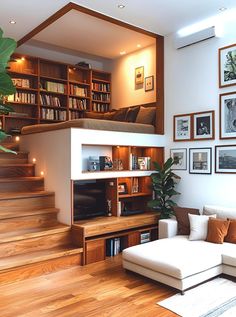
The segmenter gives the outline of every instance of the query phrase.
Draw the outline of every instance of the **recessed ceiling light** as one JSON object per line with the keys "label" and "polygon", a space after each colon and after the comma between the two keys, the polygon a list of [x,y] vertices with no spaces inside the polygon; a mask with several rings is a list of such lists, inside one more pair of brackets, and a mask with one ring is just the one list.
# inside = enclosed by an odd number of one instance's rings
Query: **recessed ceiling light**
{"label": "recessed ceiling light", "polygon": [[9,23],[12,24],[16,24],[16,21],[12,20],[10,20]]}
{"label": "recessed ceiling light", "polygon": [[119,4],[118,7],[120,9],[124,9],[125,7],[125,5],[121,4]]}
{"label": "recessed ceiling light", "polygon": [[141,44],[137,44],[137,48],[141,48]]}
{"label": "recessed ceiling light", "polygon": [[226,7],[222,7],[218,9],[220,10],[219,11],[223,12],[224,11],[228,9]]}
{"label": "recessed ceiling light", "polygon": [[126,53],[126,51],[120,51],[120,55],[125,55]]}

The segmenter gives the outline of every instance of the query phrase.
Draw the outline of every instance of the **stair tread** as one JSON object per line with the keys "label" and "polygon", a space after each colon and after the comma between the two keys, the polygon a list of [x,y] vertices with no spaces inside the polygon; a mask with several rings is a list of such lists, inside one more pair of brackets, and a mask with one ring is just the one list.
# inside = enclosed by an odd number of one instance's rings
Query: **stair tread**
{"label": "stair tread", "polygon": [[5,167],[31,167],[36,165],[32,163],[8,163],[10,164],[3,163],[5,164],[0,164],[0,168]]}
{"label": "stair tread", "polygon": [[28,177],[17,177],[11,178],[13,177],[9,178],[0,178],[0,183],[7,182],[15,182],[26,181],[24,182],[31,181],[39,181],[44,180],[44,177],[30,176],[26,176]]}
{"label": "stair tread", "polygon": [[53,208],[49,207],[49,208],[38,209],[27,211],[24,210],[15,212],[16,211],[8,211],[10,210],[5,211],[1,211],[0,214],[0,220],[14,218],[18,218],[30,216],[45,214],[54,213],[58,213],[59,211],[59,209],[57,208]]}
{"label": "stair tread", "polygon": [[24,240],[26,239],[44,236],[53,234],[58,233],[65,232],[70,230],[70,226],[62,224],[58,223],[60,224],[58,224],[54,226],[39,228],[28,228],[10,232],[0,233],[0,243],[4,243],[14,241]]}
{"label": "stair tread", "polygon": [[45,196],[54,195],[55,193],[51,191],[33,191],[31,192],[14,192],[4,193],[0,193],[0,200],[5,200],[14,199],[25,198],[36,197]]}
{"label": "stair tread", "polygon": [[78,254],[83,252],[83,249],[72,245],[67,246],[55,247],[50,249],[44,250],[40,250],[28,253],[17,255],[15,255],[3,258],[0,259],[0,269],[1,271],[11,269],[25,265],[31,264],[56,258],[63,256],[69,255]]}

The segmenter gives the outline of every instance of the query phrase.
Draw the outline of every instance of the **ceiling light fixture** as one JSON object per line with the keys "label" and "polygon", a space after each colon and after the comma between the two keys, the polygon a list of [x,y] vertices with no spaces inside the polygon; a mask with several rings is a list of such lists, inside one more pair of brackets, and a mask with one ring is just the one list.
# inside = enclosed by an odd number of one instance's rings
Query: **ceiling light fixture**
{"label": "ceiling light fixture", "polygon": [[12,20],[10,20],[9,23],[14,25],[15,23],[16,25],[16,21]]}
{"label": "ceiling light fixture", "polygon": [[121,4],[119,4],[118,7],[120,9],[124,9],[125,7],[125,5]]}
{"label": "ceiling light fixture", "polygon": [[120,55],[125,55],[126,53],[126,51],[120,51]]}
{"label": "ceiling light fixture", "polygon": [[222,7],[218,9],[220,10],[219,11],[223,12],[224,11],[228,9],[226,7]]}

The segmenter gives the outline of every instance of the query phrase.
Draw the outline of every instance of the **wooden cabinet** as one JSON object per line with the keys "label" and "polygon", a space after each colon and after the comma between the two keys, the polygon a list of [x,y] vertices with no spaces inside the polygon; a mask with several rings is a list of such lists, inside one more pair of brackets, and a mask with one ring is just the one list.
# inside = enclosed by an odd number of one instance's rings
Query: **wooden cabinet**
{"label": "wooden cabinet", "polygon": [[111,92],[111,74],[97,70],[95,71],[88,68],[79,67],[62,63],[29,56],[22,57],[18,54],[13,55],[15,61],[9,63],[9,73],[15,83],[17,90],[16,94],[8,98],[9,103],[13,106],[14,112],[7,115],[1,115],[0,118],[1,127],[7,132],[14,133],[19,133],[23,126],[41,123],[59,122],[83,117],[84,112],[93,110],[103,112],[110,110]]}

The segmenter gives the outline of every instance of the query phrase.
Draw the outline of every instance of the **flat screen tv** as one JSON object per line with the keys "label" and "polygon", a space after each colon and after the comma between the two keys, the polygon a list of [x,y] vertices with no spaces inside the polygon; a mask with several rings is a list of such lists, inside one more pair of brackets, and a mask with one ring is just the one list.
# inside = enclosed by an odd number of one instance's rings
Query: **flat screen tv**
{"label": "flat screen tv", "polygon": [[82,181],[75,181],[74,184],[74,221],[96,217],[101,216],[106,216],[107,214],[106,188],[106,183],[102,180],[84,180]]}

